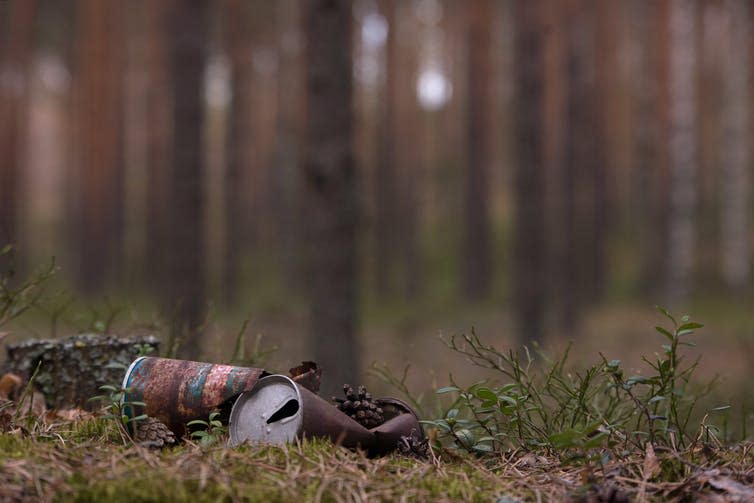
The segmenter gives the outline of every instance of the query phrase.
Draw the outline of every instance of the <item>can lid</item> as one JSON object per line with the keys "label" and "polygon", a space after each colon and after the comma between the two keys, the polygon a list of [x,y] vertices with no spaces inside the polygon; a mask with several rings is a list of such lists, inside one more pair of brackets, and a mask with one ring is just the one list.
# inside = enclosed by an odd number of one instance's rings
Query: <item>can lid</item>
{"label": "can lid", "polygon": [[122,389],[129,389],[130,379],[132,374],[134,370],[140,363],[140,362],[146,358],[146,356],[142,356],[135,359],[130,365],[126,371],[122,383]]}
{"label": "can lid", "polygon": [[229,444],[234,447],[247,441],[277,444],[281,444],[293,441],[301,430],[303,420],[301,395],[294,381],[283,375],[270,375],[259,380],[250,391],[242,393],[235,402],[231,410],[229,421]]}

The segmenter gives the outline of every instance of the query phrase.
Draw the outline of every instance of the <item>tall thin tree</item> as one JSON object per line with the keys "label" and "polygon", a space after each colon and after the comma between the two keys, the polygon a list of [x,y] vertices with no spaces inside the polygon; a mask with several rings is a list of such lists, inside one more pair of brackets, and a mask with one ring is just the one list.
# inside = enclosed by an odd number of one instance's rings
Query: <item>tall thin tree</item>
{"label": "tall thin tree", "polygon": [[727,46],[723,56],[724,61],[723,136],[721,219],[722,271],[724,280],[729,286],[740,289],[749,282],[751,271],[751,169],[750,126],[751,108],[744,105],[750,103],[752,95],[749,82],[750,70],[751,8],[748,2],[728,0],[724,4]]}
{"label": "tall thin tree", "polygon": [[147,91],[148,136],[147,143],[147,190],[145,264],[147,286],[166,296],[167,271],[168,261],[169,193],[172,153],[172,97],[170,64],[171,12],[169,0],[157,2],[147,0],[145,4],[146,14],[148,86]]}
{"label": "tall thin tree", "polygon": [[514,177],[515,191],[515,223],[513,256],[514,264],[514,283],[515,311],[520,342],[528,342],[541,339],[543,332],[543,318],[546,293],[545,276],[545,265],[544,172],[543,152],[544,146],[543,72],[545,23],[543,13],[549,3],[544,0],[529,0],[516,4],[515,66],[514,87],[514,115],[516,163]]}
{"label": "tall thin tree", "polygon": [[396,12],[398,8],[396,0],[382,0],[381,6],[388,28],[384,57],[384,76],[382,88],[382,102],[377,111],[378,117],[377,145],[378,149],[375,182],[375,283],[377,295],[384,300],[393,292],[392,283],[398,240],[396,230],[399,226],[397,187],[398,162],[396,135],[397,73],[399,69],[397,64],[398,50],[397,42],[398,30]]}
{"label": "tall thin tree", "polygon": [[697,166],[696,151],[696,67],[695,63],[696,21],[696,3],[692,0],[670,0],[669,10],[669,129],[669,158],[671,169],[669,236],[666,291],[669,302],[684,302],[689,294],[694,255],[695,238],[694,219],[697,198],[696,185]]}
{"label": "tall thin tree", "polygon": [[354,162],[352,105],[351,48],[352,4],[347,0],[310,0],[305,18],[307,53],[307,119],[305,159],[303,168],[306,218],[307,276],[309,280],[310,311],[310,339],[313,355],[327,373],[330,390],[357,377],[360,366],[356,334],[358,297],[356,235],[360,212],[357,188],[357,170]]}
{"label": "tall thin tree", "polygon": [[[0,174],[0,248],[10,244],[17,244],[17,225],[20,183],[19,179],[22,172],[24,128],[26,112],[25,108],[35,23],[36,0],[7,2],[1,6],[0,39],[0,115]],[[4,272],[9,263],[0,262],[0,272]],[[4,261],[6,257],[0,255],[0,261]]]}
{"label": "tall thin tree", "polygon": [[123,106],[122,71],[124,58],[120,3],[94,0],[79,0],[77,4],[77,37],[75,49],[74,106],[76,177],[79,192],[74,206],[77,210],[74,216],[78,233],[74,241],[76,275],[79,288],[86,293],[94,293],[102,289],[121,256],[123,197],[122,118]]}
{"label": "tall thin tree", "polygon": [[245,216],[243,203],[246,175],[252,167],[251,156],[250,139],[253,135],[253,124],[251,120],[251,106],[250,101],[253,89],[252,78],[252,61],[253,47],[248,26],[248,11],[249,2],[237,0],[225,0],[224,5],[226,41],[230,62],[232,94],[229,116],[229,129],[227,139],[227,166],[225,176],[225,241],[222,277],[223,295],[226,304],[233,305],[237,300],[242,253],[247,240],[243,239],[249,231],[243,227],[250,222]]}
{"label": "tall thin tree", "polygon": [[467,298],[476,300],[481,299],[489,294],[491,282],[491,251],[489,203],[489,175],[491,156],[491,112],[492,98],[490,82],[492,77],[491,66],[491,41],[494,16],[493,3],[489,0],[474,0],[467,3],[468,20],[467,29],[468,71],[467,94],[467,152],[463,268],[463,282],[464,292]]}
{"label": "tall thin tree", "polygon": [[173,310],[174,321],[173,334],[180,342],[181,354],[188,358],[196,358],[200,354],[201,328],[206,313],[205,298],[204,252],[205,246],[203,237],[205,201],[203,183],[203,162],[202,133],[205,115],[203,104],[203,74],[205,65],[208,9],[208,0],[177,0],[172,3],[171,49],[173,92],[173,112],[172,171],[170,182],[169,271],[169,289],[166,305]]}

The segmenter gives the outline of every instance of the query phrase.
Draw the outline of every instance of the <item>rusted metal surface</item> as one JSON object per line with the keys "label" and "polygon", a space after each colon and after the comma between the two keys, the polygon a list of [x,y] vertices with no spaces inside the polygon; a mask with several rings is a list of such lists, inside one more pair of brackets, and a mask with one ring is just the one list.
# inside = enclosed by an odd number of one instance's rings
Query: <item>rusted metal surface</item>
{"label": "rusted metal surface", "polygon": [[385,422],[385,423],[370,430],[373,435],[375,440],[373,446],[369,450],[370,456],[376,456],[386,454],[396,449],[398,444],[402,437],[408,437],[412,435],[419,435],[423,438],[421,426],[416,416],[410,413],[402,413]]}
{"label": "rusted metal surface", "polygon": [[287,377],[279,375],[273,375],[260,379],[253,390],[241,394],[231,410],[229,430],[231,447],[247,441],[273,443],[287,443],[299,438],[327,437],[338,445],[349,448],[362,448],[372,455],[381,455],[395,450],[401,437],[413,435],[424,436],[417,415],[408,405],[397,399],[387,398],[376,400],[385,410],[386,421],[381,425],[369,430],[328,402]]}
{"label": "rusted metal surface", "polygon": [[198,362],[151,357],[142,357],[133,362],[126,373],[123,383],[123,388],[128,390],[124,402],[142,402],[146,404],[145,410],[129,411],[134,414],[144,413],[163,422],[178,436],[186,434],[186,422],[196,419],[206,419],[212,410],[220,407],[234,399],[243,392],[251,390],[259,379],[266,374],[263,369],[239,367]]}

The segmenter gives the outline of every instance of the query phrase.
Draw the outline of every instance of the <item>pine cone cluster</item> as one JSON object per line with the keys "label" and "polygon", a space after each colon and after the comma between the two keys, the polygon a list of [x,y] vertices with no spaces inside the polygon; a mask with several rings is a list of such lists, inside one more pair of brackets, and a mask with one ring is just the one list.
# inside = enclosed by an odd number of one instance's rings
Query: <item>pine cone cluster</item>
{"label": "pine cone cluster", "polygon": [[332,397],[337,404],[337,408],[368,429],[381,425],[384,421],[384,417],[383,410],[373,400],[371,394],[367,391],[365,386],[359,386],[356,393],[351,385],[345,384],[343,387],[345,398]]}
{"label": "pine cone cluster", "polygon": [[142,446],[154,448],[161,448],[167,445],[175,444],[176,441],[174,433],[163,423],[153,417],[149,417],[144,420],[136,421],[134,440]]}

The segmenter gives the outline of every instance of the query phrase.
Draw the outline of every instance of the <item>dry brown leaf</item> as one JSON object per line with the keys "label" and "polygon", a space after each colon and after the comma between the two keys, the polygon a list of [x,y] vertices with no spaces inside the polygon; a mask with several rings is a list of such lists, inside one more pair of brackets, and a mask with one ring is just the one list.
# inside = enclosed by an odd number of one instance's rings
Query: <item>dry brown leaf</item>
{"label": "dry brown leaf", "polygon": [[61,409],[57,410],[49,411],[47,415],[48,419],[52,420],[57,419],[61,419],[65,421],[75,421],[88,419],[94,417],[92,413],[79,408],[72,408],[70,409]]}
{"label": "dry brown leaf", "polygon": [[315,362],[309,361],[304,361],[301,365],[290,369],[289,371],[293,380],[298,384],[310,390],[315,394],[319,392],[322,374],[322,370]]}
{"label": "dry brown leaf", "polygon": [[22,379],[18,375],[11,373],[5,373],[0,379],[0,399],[8,400],[9,399],[14,400],[18,398],[18,392],[22,386]]}
{"label": "dry brown leaf", "polygon": [[652,442],[647,442],[645,450],[645,456],[642,469],[644,480],[649,480],[655,477],[661,473],[661,468],[653,447]]}

